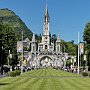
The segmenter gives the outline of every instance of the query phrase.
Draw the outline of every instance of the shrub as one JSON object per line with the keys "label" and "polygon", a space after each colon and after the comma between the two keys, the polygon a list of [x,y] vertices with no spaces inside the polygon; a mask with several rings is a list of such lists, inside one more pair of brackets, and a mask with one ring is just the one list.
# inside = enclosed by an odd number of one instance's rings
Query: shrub
{"label": "shrub", "polygon": [[21,72],[20,70],[15,70],[16,76],[18,76],[22,73]]}
{"label": "shrub", "polygon": [[88,77],[88,73],[86,72],[82,72],[82,76],[86,77],[87,75]]}
{"label": "shrub", "polygon": [[88,74],[89,78],[90,76],[90,71]]}
{"label": "shrub", "polygon": [[16,75],[17,74],[13,71],[11,72],[9,72],[8,75],[12,77],[15,77]]}
{"label": "shrub", "polygon": [[12,77],[19,76],[21,72],[19,71],[21,70],[14,70],[16,71],[9,72],[8,75]]}

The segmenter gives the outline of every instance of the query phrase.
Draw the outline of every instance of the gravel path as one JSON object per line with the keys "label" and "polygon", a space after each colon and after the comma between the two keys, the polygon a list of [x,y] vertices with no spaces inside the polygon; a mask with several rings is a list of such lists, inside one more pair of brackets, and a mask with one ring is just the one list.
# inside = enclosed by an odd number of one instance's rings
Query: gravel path
{"label": "gravel path", "polygon": [[0,75],[0,78],[4,78],[8,76],[5,75]]}

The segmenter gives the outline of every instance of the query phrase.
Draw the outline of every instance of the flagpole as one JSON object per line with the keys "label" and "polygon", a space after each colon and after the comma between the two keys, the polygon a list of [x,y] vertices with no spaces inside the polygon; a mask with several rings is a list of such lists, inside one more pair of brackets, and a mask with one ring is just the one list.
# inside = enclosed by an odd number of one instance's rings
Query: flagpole
{"label": "flagpole", "polygon": [[21,75],[23,72],[23,29],[22,31],[22,55],[21,66]]}
{"label": "flagpole", "polygon": [[78,75],[79,73],[79,31],[78,33]]}

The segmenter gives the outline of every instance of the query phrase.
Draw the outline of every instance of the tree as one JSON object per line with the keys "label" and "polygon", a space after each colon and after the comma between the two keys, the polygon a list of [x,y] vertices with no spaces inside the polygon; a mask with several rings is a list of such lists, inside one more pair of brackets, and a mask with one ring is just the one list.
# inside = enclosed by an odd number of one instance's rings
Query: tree
{"label": "tree", "polygon": [[88,63],[87,63],[90,68],[90,22],[88,23],[87,23],[84,29],[83,38],[83,39],[85,42],[85,50],[87,53],[87,59]]}
{"label": "tree", "polygon": [[75,42],[70,41],[68,42],[67,43],[67,50],[70,55],[76,55],[76,53],[77,49],[76,51],[77,45],[73,43]]}
{"label": "tree", "polygon": [[83,39],[87,44],[90,44],[90,22],[88,23],[87,23],[84,30]]}
{"label": "tree", "polygon": [[39,34],[35,34],[35,37],[37,41],[37,43],[41,43],[42,38],[41,34],[37,35]]}
{"label": "tree", "polygon": [[70,70],[70,67],[72,63],[71,64],[71,59],[68,59],[66,62],[66,66],[69,67]]}
{"label": "tree", "polygon": [[53,34],[51,38],[51,43],[52,41],[55,45],[57,38],[56,34]]}
{"label": "tree", "polygon": [[[15,65],[17,63],[13,63],[13,60],[18,61],[16,60],[15,59],[15,58],[17,54],[16,53],[16,49],[17,41],[16,36],[14,31],[9,25],[5,25],[1,23],[0,26],[0,52],[1,50],[0,57],[1,57],[0,60],[0,65],[3,71],[3,65],[6,64],[7,64],[7,60],[9,56],[9,49],[13,55],[12,59],[8,62],[11,62],[8,64],[12,65]],[[2,74],[3,74],[3,73],[2,72]]]}
{"label": "tree", "polygon": [[77,45],[73,43],[75,42],[73,40],[68,42],[67,42],[63,40],[61,40],[62,50],[62,52],[66,52],[70,55],[74,55],[75,56],[77,52]]}

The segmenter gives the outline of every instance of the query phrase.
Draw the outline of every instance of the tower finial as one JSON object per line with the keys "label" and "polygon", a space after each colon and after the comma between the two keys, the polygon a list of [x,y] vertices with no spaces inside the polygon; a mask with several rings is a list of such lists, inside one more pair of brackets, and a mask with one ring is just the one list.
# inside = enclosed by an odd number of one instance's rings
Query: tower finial
{"label": "tower finial", "polygon": [[33,32],[32,42],[35,42],[35,34]]}
{"label": "tower finial", "polygon": [[46,10],[45,14],[47,17],[48,11],[48,7],[46,2]]}
{"label": "tower finial", "polygon": [[48,8],[48,6],[46,2],[46,11]]}
{"label": "tower finial", "polygon": [[60,42],[60,33],[58,33],[57,40],[57,42]]}
{"label": "tower finial", "polygon": [[46,9],[48,5],[47,3],[47,0],[46,1]]}
{"label": "tower finial", "polygon": [[46,9],[44,18],[44,22],[49,22],[50,19],[48,11],[48,7],[46,3]]}
{"label": "tower finial", "polygon": [[60,39],[60,33],[58,33],[58,39]]}

